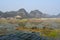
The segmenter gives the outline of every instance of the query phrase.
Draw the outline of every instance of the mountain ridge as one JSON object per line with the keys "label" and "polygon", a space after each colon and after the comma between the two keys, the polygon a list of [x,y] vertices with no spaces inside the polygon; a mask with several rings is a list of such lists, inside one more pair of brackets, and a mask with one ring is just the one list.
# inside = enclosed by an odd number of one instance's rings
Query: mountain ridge
{"label": "mountain ridge", "polygon": [[60,14],[56,15],[53,15],[45,14],[42,12],[38,10],[34,10],[29,13],[23,8],[19,9],[18,11],[14,11],[4,12],[0,11],[0,17],[4,17],[4,18],[17,16],[18,15],[22,17],[23,18],[60,18]]}

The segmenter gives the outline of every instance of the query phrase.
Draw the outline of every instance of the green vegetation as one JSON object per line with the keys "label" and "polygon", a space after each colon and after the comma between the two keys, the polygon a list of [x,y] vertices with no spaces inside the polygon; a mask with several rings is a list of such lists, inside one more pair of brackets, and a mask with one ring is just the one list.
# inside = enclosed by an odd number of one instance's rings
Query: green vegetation
{"label": "green vegetation", "polygon": [[[57,32],[60,30],[56,31],[57,30],[55,26],[56,25],[58,28],[59,30],[59,25],[57,24],[60,24],[56,19],[54,22],[52,22],[48,20],[48,22],[45,21],[45,20],[42,22],[36,22],[30,21],[27,19],[20,19],[22,20],[18,19],[10,19],[12,20],[4,19],[0,19],[0,27],[1,26],[1,24],[7,24],[8,25],[9,24],[13,24],[11,25],[17,24],[16,26],[18,25],[20,27],[25,27],[33,29],[43,29],[43,30],[44,31],[40,32],[42,36],[52,37],[55,38],[59,37],[60,33],[60,32]],[[0,32],[1,34],[1,31],[4,33],[4,32],[5,31],[6,32],[8,30],[6,30],[2,31],[1,29]],[[6,29],[6,25],[3,25],[5,26],[4,29],[5,27]],[[57,23],[55,25],[52,24]],[[4,27],[1,27],[0,28],[2,28]],[[52,27],[52,25],[53,25],[53,26]],[[16,28],[17,27],[15,27],[15,28]],[[41,28],[41,27],[42,27],[43,28]],[[10,26],[10,25],[9,25],[9,26]]]}

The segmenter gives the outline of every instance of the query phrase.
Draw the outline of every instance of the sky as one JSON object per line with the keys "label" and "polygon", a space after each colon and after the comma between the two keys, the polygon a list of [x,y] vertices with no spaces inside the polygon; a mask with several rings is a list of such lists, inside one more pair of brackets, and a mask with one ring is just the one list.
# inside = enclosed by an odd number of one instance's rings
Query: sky
{"label": "sky", "polygon": [[6,12],[7,11],[17,11],[22,8],[23,8],[28,12],[32,11],[33,10],[38,10],[42,12],[43,13],[49,14],[52,15],[56,15],[60,13],[60,0],[0,0],[0,11]]}

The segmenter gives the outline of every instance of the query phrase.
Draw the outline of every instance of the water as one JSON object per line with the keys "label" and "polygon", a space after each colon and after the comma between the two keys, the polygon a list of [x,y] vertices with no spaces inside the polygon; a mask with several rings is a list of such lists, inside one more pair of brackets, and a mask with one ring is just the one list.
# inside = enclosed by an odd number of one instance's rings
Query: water
{"label": "water", "polygon": [[30,33],[18,32],[19,33],[10,34],[2,36],[0,36],[0,40],[47,40],[47,38],[43,37],[41,37],[37,35],[34,33]]}

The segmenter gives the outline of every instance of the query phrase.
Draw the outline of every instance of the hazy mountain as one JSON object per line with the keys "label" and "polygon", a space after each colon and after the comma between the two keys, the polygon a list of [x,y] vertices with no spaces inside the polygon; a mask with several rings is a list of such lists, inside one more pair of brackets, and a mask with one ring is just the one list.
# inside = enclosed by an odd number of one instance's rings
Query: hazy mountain
{"label": "hazy mountain", "polygon": [[60,13],[57,15],[52,15],[49,17],[54,18],[60,18]]}
{"label": "hazy mountain", "polygon": [[30,16],[34,18],[49,18],[50,16],[50,15],[43,13],[42,12],[38,10],[35,10],[30,12]]}
{"label": "hazy mountain", "polygon": [[30,15],[28,13],[25,9],[21,8],[23,9],[19,9],[18,11],[12,11],[3,13],[1,12],[0,14],[3,14],[1,15],[0,16],[5,18],[8,17],[13,17],[17,15],[19,15],[24,18],[26,18]]}
{"label": "hazy mountain", "polygon": [[3,12],[1,10],[0,13],[0,18],[2,16]]}
{"label": "hazy mountain", "polygon": [[55,17],[60,18],[60,13]]}
{"label": "hazy mountain", "polygon": [[8,12],[6,12],[2,14],[2,17],[6,17],[4,18],[8,17],[12,17],[16,16],[16,13],[18,12],[12,11]]}
{"label": "hazy mountain", "polygon": [[29,16],[28,12],[24,9],[22,8],[23,9],[19,9],[17,12],[17,14],[24,18],[28,18]]}
{"label": "hazy mountain", "polygon": [[52,17],[48,14],[43,13],[42,17],[45,18],[49,18]]}
{"label": "hazy mountain", "polygon": [[34,10],[29,13],[23,8],[20,9],[16,11],[14,11],[4,12],[0,11],[0,17],[6,17],[4,18],[9,17],[13,17],[17,15],[19,15],[23,18],[60,18],[60,13],[57,15],[51,15],[43,13],[42,12],[38,10]]}
{"label": "hazy mountain", "polygon": [[38,18],[42,17],[43,13],[38,10],[35,10],[30,12],[30,16],[33,18]]}

